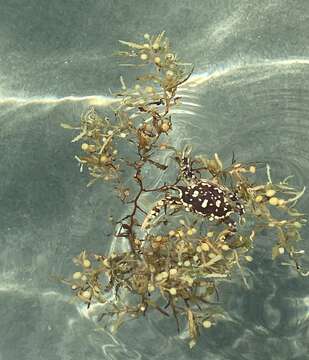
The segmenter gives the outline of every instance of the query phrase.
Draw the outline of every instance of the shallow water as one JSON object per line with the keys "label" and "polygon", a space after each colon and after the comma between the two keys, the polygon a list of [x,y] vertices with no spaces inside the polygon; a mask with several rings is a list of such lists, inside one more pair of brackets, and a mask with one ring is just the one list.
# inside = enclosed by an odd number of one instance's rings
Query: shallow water
{"label": "shallow water", "polygon": [[[165,30],[178,54],[195,65],[194,77],[181,91],[184,100],[181,110],[174,115],[173,141],[178,147],[189,141],[196,147],[196,151],[210,154],[217,152],[227,164],[234,153],[239,161],[266,161],[270,163],[274,179],[279,180],[286,175],[295,174],[294,184],[300,186],[309,185],[309,39],[309,4],[308,0],[216,1],[93,1],[1,0],[0,5],[0,164],[0,319],[0,360],[121,359],[242,359],[307,360],[309,347],[309,291],[308,278],[301,278],[287,268],[270,260],[270,238],[261,238],[253,254],[254,262],[248,267],[248,280],[252,290],[246,290],[239,279],[225,285],[219,292],[231,319],[203,333],[197,346],[192,350],[176,334],[174,325],[155,315],[128,324],[114,337],[92,322],[84,308],[70,301],[70,291],[51,279],[52,274],[69,274],[74,268],[70,260],[82,249],[107,252],[113,244],[104,220],[114,206],[112,194],[101,184],[86,189],[87,175],[80,175],[73,157],[79,146],[70,144],[71,133],[60,128],[60,122],[75,123],[89,104],[96,104],[101,110],[109,103],[108,90],[119,88],[118,77],[125,70],[119,69],[111,54],[118,48],[117,39],[138,40],[144,32],[154,33]],[[309,213],[309,197],[306,193],[299,204],[301,210]],[[302,247],[309,252],[309,242],[305,240]],[[304,239],[309,238],[308,226],[303,233]]]}

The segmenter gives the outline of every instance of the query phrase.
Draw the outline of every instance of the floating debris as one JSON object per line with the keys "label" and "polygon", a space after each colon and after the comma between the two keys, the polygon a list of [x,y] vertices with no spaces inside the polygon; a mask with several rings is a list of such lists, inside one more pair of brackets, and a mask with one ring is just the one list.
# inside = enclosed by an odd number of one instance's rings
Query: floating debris
{"label": "floating debris", "polygon": [[[272,181],[270,165],[266,164],[266,183],[255,183],[255,177],[260,167],[255,163],[236,163],[233,158],[232,164],[226,167],[216,152],[213,157],[191,155],[193,148],[175,149],[169,137],[172,130],[171,109],[179,104],[181,97],[177,96],[177,88],[191,76],[193,66],[179,61],[178,57],[172,50],[165,33],[154,36],[145,33],[142,43],[119,41],[130,50],[117,52],[117,56],[126,57],[132,62],[124,65],[144,72],[137,77],[137,83],[131,89],[120,77],[121,91],[113,95],[120,99],[113,111],[113,119],[98,114],[93,106],[81,116],[80,126],[62,124],[63,128],[79,132],[71,142],[81,141],[82,154],[75,157],[82,169],[87,168],[91,177],[90,185],[99,180],[112,182],[116,195],[128,208],[128,214],[117,222],[116,237],[125,238],[130,246],[130,250],[109,254],[94,254],[83,251],[73,260],[78,268],[69,279],[62,281],[70,286],[76,297],[89,306],[96,303],[104,304],[102,313],[98,316],[98,320],[108,317],[111,331],[115,332],[126,320],[143,316],[152,310],[174,320],[180,332],[180,317],[187,320],[190,347],[195,346],[201,329],[209,329],[222,317],[223,311],[218,302],[218,285],[239,271],[246,287],[250,288],[243,268],[255,259],[249,254],[262,230],[270,231],[273,238],[272,258],[287,256],[292,260],[291,264],[303,276],[309,275],[302,270],[299,260],[304,252],[296,248],[296,242],[301,239],[300,231],[306,220],[303,215],[295,209],[295,205],[306,189],[298,190],[288,183],[289,177],[278,183]],[[170,166],[175,174],[174,181],[151,189],[146,187],[149,165],[163,172]],[[146,195],[152,197],[156,205],[148,211],[141,206],[141,198]],[[176,160],[168,166],[157,161],[163,151]],[[121,143],[126,143],[126,155],[121,154]],[[137,214],[144,215],[144,222],[140,225]],[[245,225],[247,217],[251,219],[251,228]],[[203,229],[202,223],[207,223],[207,234]]]}

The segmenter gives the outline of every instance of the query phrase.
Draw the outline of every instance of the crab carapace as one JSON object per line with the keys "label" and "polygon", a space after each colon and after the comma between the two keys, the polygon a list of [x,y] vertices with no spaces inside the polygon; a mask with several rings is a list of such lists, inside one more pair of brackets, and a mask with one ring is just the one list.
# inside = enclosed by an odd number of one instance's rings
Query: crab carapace
{"label": "crab carapace", "polygon": [[231,232],[236,232],[236,222],[231,217],[232,214],[237,214],[241,217],[244,213],[244,208],[239,199],[236,193],[230,190],[226,187],[218,184],[210,180],[197,178],[192,167],[192,162],[185,152],[179,160],[181,176],[185,184],[173,186],[172,189],[178,191],[178,197],[168,194],[163,198],[158,201],[145,218],[142,225],[142,229],[148,229],[152,222],[159,214],[163,208],[171,207],[183,207],[187,211],[195,213],[204,217],[211,221],[217,221],[227,223]]}

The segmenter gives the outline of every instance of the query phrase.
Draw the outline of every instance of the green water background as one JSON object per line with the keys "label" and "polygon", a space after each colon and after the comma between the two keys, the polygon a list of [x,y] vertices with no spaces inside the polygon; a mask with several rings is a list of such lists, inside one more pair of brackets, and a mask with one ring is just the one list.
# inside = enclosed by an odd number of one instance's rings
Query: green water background
{"label": "green water background", "polygon": [[[0,0],[0,310],[0,360],[147,359],[308,360],[309,334],[308,318],[309,300],[309,281],[270,260],[270,239],[265,235],[252,255],[254,259],[247,272],[251,290],[246,290],[240,281],[226,285],[221,291],[223,306],[232,318],[203,333],[197,346],[192,351],[176,334],[174,324],[161,318],[156,314],[140,321],[130,322],[116,337],[112,337],[86,317],[84,308],[71,303],[69,290],[52,281],[51,274],[69,274],[74,268],[70,260],[82,249],[108,252],[112,241],[105,219],[112,210],[118,214],[124,211],[102,183],[87,189],[88,176],[81,175],[73,158],[79,146],[70,144],[70,133],[60,128],[60,122],[77,123],[80,115],[89,105],[89,96],[109,96],[108,88],[118,89],[120,74],[126,75],[111,55],[118,49],[117,39],[139,40],[145,32],[156,33],[165,30],[177,53],[187,61],[195,63],[195,75],[205,80],[197,87],[183,92],[185,102],[174,118],[173,142],[179,146],[191,141],[197,152],[210,153],[218,152],[227,164],[234,153],[239,161],[268,161],[272,167],[274,180],[279,180],[286,175],[295,174],[294,185],[303,186],[309,184],[309,0],[216,1],[212,0],[178,1],[134,1]],[[308,213],[308,194],[299,203],[300,209]],[[304,232],[304,249],[309,250],[308,227]],[[128,74],[128,82],[134,78]]]}

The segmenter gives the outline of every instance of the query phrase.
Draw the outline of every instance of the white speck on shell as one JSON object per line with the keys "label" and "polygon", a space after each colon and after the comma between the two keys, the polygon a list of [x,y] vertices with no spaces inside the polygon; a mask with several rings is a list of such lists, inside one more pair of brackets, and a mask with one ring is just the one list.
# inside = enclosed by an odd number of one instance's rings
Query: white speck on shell
{"label": "white speck on shell", "polygon": [[208,201],[209,200],[205,199],[202,204],[201,206],[204,208],[206,208],[208,203]]}

